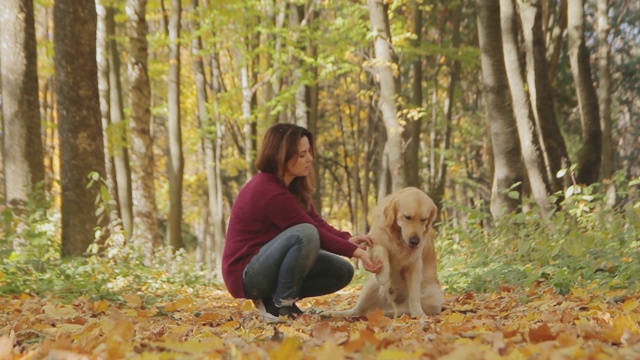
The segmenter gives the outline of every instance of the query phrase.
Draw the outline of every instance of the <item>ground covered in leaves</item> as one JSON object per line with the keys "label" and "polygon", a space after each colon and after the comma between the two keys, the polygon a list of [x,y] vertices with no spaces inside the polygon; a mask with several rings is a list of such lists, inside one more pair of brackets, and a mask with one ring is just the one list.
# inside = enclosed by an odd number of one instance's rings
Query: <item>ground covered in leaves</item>
{"label": "ground covered in leaves", "polygon": [[629,293],[625,290],[603,292],[593,289],[572,289],[568,294],[560,295],[550,287],[537,284],[529,289],[518,289],[506,286],[493,293],[448,295],[444,311],[439,315],[415,320],[406,316],[392,320],[377,312],[358,318],[333,318],[322,316],[321,310],[350,308],[357,301],[359,286],[354,285],[334,295],[301,301],[300,306],[307,313],[296,321],[264,322],[250,301],[232,299],[225,291],[210,289],[169,302],[158,302],[151,305],[137,294],[124,294],[124,301],[112,302],[81,297],[68,304],[54,296],[38,298],[27,295],[0,297],[0,359],[189,359],[218,358],[241,359],[485,359],[503,358],[516,359],[640,359],[640,294]]}

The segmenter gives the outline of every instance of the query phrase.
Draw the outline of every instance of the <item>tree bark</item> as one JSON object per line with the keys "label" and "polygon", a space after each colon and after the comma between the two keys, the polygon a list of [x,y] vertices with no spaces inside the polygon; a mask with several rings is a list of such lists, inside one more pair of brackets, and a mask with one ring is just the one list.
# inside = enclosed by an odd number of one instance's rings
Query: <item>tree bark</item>
{"label": "tree bark", "polygon": [[491,139],[494,167],[491,196],[490,211],[495,219],[517,210],[520,203],[521,191],[521,184],[513,190],[518,192],[518,198],[509,195],[509,190],[523,181],[523,172],[519,139],[513,135],[517,132],[516,124],[509,94],[505,89],[509,87],[502,50],[503,48],[500,22],[496,20],[500,13],[499,0],[481,0],[477,2],[478,33],[481,56],[483,91],[487,112],[487,118]]}
{"label": "tree bark", "polygon": [[552,192],[563,190],[563,179],[557,177],[558,170],[570,167],[565,143],[556,119],[551,88],[547,74],[546,48],[542,28],[542,14],[540,0],[527,1],[523,0],[518,0],[526,58],[526,68],[528,91],[541,154],[545,165],[545,170],[544,174]]}
{"label": "tree bark", "polygon": [[168,164],[169,192],[169,210],[167,236],[167,242],[175,251],[184,246],[181,235],[182,219],[182,196],[184,161],[182,148],[180,90],[180,70],[181,66],[180,49],[181,11],[181,0],[172,0],[172,6],[169,24],[170,59],[168,83],[168,109],[169,113],[168,128],[169,159]]}
{"label": "tree bark", "polygon": [[[114,160],[110,150],[111,146],[108,134],[111,128],[110,101],[109,64],[108,16],[109,16],[103,0],[96,0],[97,22],[96,56],[98,69],[98,83],[100,102],[101,118],[104,140],[105,168],[106,172],[106,181],[109,192],[113,199],[118,199],[118,192],[116,184]],[[113,224],[119,219],[119,211],[112,211],[110,214],[110,219]]]}
{"label": "tree bark", "polygon": [[610,63],[611,47],[609,43],[608,38],[610,31],[610,25],[608,16],[610,7],[610,0],[597,0],[597,26],[598,48],[597,58],[598,60],[598,75],[599,79],[597,91],[599,106],[601,127],[602,131],[602,152],[601,159],[600,178],[606,186],[607,204],[611,207],[616,203],[616,195],[615,184],[612,180],[615,162],[613,141],[612,140],[612,129],[611,106],[612,101],[611,90],[611,74]]}
{"label": "tree bark", "polygon": [[44,170],[41,122],[39,110],[37,60],[33,2],[29,0],[6,0],[0,9],[0,58],[3,129],[3,153],[5,184],[5,202],[11,206],[25,205],[30,193],[35,190],[36,184],[44,180]]}
{"label": "tree bark", "polygon": [[162,240],[158,224],[158,212],[155,197],[154,172],[155,164],[152,146],[153,142],[151,134],[151,93],[148,72],[148,45],[146,37],[148,33],[148,26],[146,20],[146,12],[147,0],[128,0],[126,6],[129,28],[130,54],[128,66],[131,118],[130,126],[131,130],[132,200],[134,227],[132,237],[132,241],[142,246],[148,256],[152,255],[153,248],[162,245]]}
{"label": "tree bark", "polygon": [[403,127],[398,120],[398,109],[397,98],[399,94],[399,79],[398,75],[399,69],[397,58],[392,46],[388,14],[388,5],[380,0],[368,0],[375,50],[375,63],[374,67],[380,83],[380,95],[379,106],[386,129],[387,135],[387,142],[385,147],[387,154],[387,165],[391,175],[392,191],[405,187],[407,183],[402,158],[402,147]]}
{"label": "tree bark", "polygon": [[[217,186],[219,174],[219,158],[216,158],[216,138],[220,136],[208,110],[209,97],[207,91],[207,82],[205,74],[205,67],[202,52],[202,40],[199,35],[194,37],[192,44],[193,62],[196,80],[199,125],[203,135],[202,144],[205,162],[204,166],[207,174],[208,196],[208,206],[211,219],[208,223],[210,230],[205,233],[210,233],[205,240],[203,248],[206,252],[204,255],[206,268],[214,271],[220,279],[221,273],[221,259],[222,249],[218,245],[224,238],[224,222],[222,218],[221,194]],[[215,97],[219,91],[218,79],[212,79],[213,96]],[[198,0],[192,0],[193,10],[198,11],[199,4]],[[214,114],[217,115],[218,109],[217,99],[214,99]],[[200,27],[198,22],[194,21],[193,29],[196,30]]]}
{"label": "tree bark", "polygon": [[99,184],[87,188],[88,173],[95,172],[103,179],[105,175],[105,164],[97,79],[96,44],[96,26],[97,18],[95,5],[93,1],[77,3],[71,0],[56,0],[54,7],[54,22],[56,86],[61,150],[62,218],[62,256],[78,256],[83,254],[94,240],[94,230],[96,226],[105,227],[107,218],[96,216],[96,200],[101,192]]}
{"label": "tree bark", "polygon": [[[404,139],[406,145],[405,156],[404,155],[406,177],[408,186],[420,187],[419,164],[420,137],[423,120],[423,93],[422,89],[423,73],[423,55],[416,55],[416,59],[411,64],[413,75],[411,91],[412,96],[411,101],[412,105],[415,109],[415,115],[408,118]],[[421,9],[422,3],[417,1],[413,8],[414,17],[413,32],[415,36],[414,46],[418,47],[422,45],[423,14]]]}
{"label": "tree bark", "polygon": [[[447,171],[447,163],[445,155],[451,146],[451,142],[453,123],[453,106],[455,99],[455,90],[459,81],[461,65],[459,59],[451,61],[449,81],[444,109],[444,130],[440,146],[439,153],[438,170],[436,178],[435,187],[429,191],[434,201],[439,207],[444,197]],[[459,49],[461,40],[460,34],[461,18],[464,5],[464,1],[462,1],[453,9],[452,28],[452,46]]]}
{"label": "tree bark", "polygon": [[500,19],[505,65],[516,121],[524,163],[532,194],[539,206],[545,211],[549,209],[548,195],[551,194],[551,186],[548,182],[546,175],[545,166],[538,140],[538,134],[529,98],[525,86],[525,82],[520,63],[522,52],[519,46],[517,34],[517,21],[514,0],[500,0]]}
{"label": "tree bark", "polygon": [[107,6],[107,31],[108,39],[109,85],[110,110],[109,113],[112,126],[108,134],[114,161],[115,176],[117,189],[117,202],[119,206],[119,212],[126,238],[130,238],[133,230],[131,175],[128,150],[128,138],[127,131],[124,120],[124,107],[122,97],[122,87],[120,73],[121,64],[120,55],[116,38],[115,9]]}
{"label": "tree bark", "polygon": [[568,24],[569,46],[569,57],[577,95],[582,127],[582,143],[578,154],[577,181],[584,184],[591,184],[598,181],[602,152],[602,132],[600,126],[598,100],[595,88],[592,80],[589,54],[586,47],[583,27],[584,19],[584,0],[568,0]]}

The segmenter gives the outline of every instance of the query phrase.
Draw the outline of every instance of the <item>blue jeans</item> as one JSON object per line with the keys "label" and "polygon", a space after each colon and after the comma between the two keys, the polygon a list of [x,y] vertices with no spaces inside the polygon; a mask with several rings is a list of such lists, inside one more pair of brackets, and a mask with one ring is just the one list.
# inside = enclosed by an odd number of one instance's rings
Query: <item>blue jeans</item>
{"label": "blue jeans", "polygon": [[272,297],[276,306],[290,306],[298,299],[329,294],[341,289],[350,283],[353,277],[354,269],[350,262],[339,256],[320,249],[320,241],[317,229],[312,224],[299,224],[284,231],[262,247],[246,267],[243,273],[243,283],[245,294],[249,299],[260,299]]}

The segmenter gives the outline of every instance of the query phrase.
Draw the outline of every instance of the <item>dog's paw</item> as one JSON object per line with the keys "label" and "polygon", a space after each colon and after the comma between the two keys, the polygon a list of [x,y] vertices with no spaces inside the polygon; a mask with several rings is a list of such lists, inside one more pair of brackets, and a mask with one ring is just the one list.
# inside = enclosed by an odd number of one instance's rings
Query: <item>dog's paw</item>
{"label": "dog's paw", "polygon": [[439,314],[442,310],[442,306],[441,304],[437,304],[433,305],[425,304],[423,307],[424,312],[429,315],[435,315]]}
{"label": "dog's paw", "polygon": [[353,312],[350,308],[350,310],[338,311],[326,311],[322,312],[323,317],[324,316],[333,317],[350,317],[354,316]]}

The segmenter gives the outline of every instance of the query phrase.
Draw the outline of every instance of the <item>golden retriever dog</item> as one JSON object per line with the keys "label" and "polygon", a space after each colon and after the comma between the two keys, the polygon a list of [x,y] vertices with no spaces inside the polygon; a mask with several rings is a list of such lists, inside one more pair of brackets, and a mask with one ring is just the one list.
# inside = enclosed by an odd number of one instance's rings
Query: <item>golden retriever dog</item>
{"label": "golden retriever dog", "polygon": [[406,314],[416,317],[440,313],[444,302],[444,293],[437,278],[437,260],[434,242],[435,232],[432,226],[437,214],[437,207],[429,196],[415,187],[407,187],[391,194],[383,199],[373,210],[372,228],[369,233],[375,243],[368,250],[374,260],[382,260],[384,268],[377,274],[371,274],[363,287],[358,301],[355,307],[349,310],[331,313],[340,316],[361,316],[378,309],[384,310],[386,316],[394,317]]}

